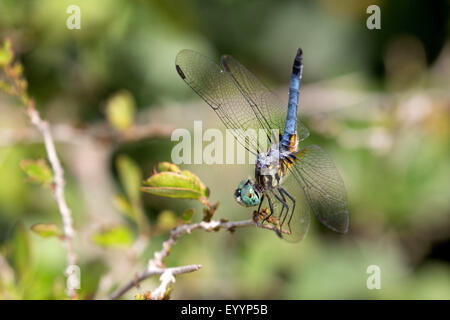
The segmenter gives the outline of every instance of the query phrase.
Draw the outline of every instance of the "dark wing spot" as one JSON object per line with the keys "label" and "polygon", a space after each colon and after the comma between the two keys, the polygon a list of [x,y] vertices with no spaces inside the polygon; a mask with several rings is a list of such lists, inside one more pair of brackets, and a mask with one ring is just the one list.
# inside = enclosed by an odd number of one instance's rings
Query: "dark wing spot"
{"label": "dark wing spot", "polygon": [[183,72],[179,66],[180,65],[176,65],[176,69],[178,73],[183,80],[186,78]]}

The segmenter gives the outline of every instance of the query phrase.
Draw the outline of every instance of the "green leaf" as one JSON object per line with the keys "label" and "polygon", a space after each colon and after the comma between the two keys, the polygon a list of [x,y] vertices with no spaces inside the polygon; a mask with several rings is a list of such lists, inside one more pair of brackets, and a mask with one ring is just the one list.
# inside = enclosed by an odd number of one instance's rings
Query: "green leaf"
{"label": "green leaf", "polygon": [[119,176],[120,181],[124,188],[126,194],[133,204],[140,201],[140,189],[142,178],[143,180],[141,171],[139,167],[134,160],[129,157],[125,155],[121,155],[117,157],[116,165]]}
{"label": "green leaf", "polygon": [[183,221],[187,223],[190,222],[194,213],[194,209],[192,208],[190,208],[183,212],[182,217]]}
{"label": "green leaf", "polygon": [[13,56],[10,40],[6,39],[0,49],[0,67],[4,67],[12,62]]}
{"label": "green leaf", "polygon": [[200,189],[203,197],[208,198],[209,196],[209,188],[206,187],[196,175],[187,170],[183,170],[182,172],[181,170],[181,174],[188,177],[196,183]]}
{"label": "green leaf", "polygon": [[134,121],[135,111],[135,102],[133,96],[127,91],[120,91],[109,99],[107,102],[106,111],[106,115],[110,125],[118,130],[123,131],[127,129],[132,125]]}
{"label": "green leaf", "polygon": [[177,165],[167,162],[162,162],[158,164],[158,171],[162,172],[166,171],[175,172],[179,172],[181,171]]}
{"label": "green leaf", "polygon": [[40,236],[45,238],[52,237],[62,237],[63,235],[62,231],[56,224],[50,223],[52,224],[37,223],[30,228],[31,230]]}
{"label": "green leaf", "polygon": [[209,190],[196,175],[187,170],[181,171],[177,166],[167,162],[163,162],[158,165],[158,168],[163,172],[156,173],[143,182],[144,185],[141,189],[142,191],[156,195],[174,198],[179,198],[203,200],[209,196]]}
{"label": "green leaf", "polygon": [[27,175],[30,181],[48,186],[52,184],[53,178],[53,174],[50,168],[45,160],[41,159],[37,160],[32,160],[29,159],[21,161],[20,165]]}
{"label": "green leaf", "polygon": [[135,161],[126,155],[121,155],[117,158],[116,165],[121,183],[125,191],[126,198],[118,196],[114,199],[116,207],[135,221],[138,225],[140,233],[146,233],[150,227],[142,205],[141,196],[141,190],[140,190],[142,179],[143,179],[141,170]]}
{"label": "green leaf", "polygon": [[175,172],[162,172],[153,175],[144,182],[144,186],[140,189],[145,192],[160,196],[175,198],[194,199],[199,199],[202,197],[208,197],[207,189],[199,179],[193,176]]}
{"label": "green leaf", "polygon": [[126,226],[120,225],[116,225],[118,226],[113,226],[99,231],[93,234],[91,239],[93,243],[103,247],[111,247],[124,248],[128,247],[133,243],[134,239],[133,233]]}

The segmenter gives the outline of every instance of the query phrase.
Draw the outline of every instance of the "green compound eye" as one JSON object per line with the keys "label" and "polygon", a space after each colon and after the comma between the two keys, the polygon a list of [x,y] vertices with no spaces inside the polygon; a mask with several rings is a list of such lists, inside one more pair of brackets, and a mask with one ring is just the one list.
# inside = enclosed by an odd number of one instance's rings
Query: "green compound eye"
{"label": "green compound eye", "polygon": [[246,207],[249,207],[258,205],[260,201],[259,196],[255,189],[251,180],[247,179],[248,180],[243,180],[238,186],[235,192],[235,198],[238,203]]}

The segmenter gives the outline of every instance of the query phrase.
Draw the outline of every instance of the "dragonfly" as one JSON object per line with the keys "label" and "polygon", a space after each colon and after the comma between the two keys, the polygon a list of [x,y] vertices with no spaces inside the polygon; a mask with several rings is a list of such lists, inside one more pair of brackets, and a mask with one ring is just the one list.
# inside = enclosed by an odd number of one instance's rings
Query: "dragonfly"
{"label": "dragonfly", "polygon": [[[304,239],[310,224],[310,211],[312,211],[321,223],[332,230],[341,233],[347,233],[349,224],[349,216],[345,186],[341,177],[330,156],[319,146],[312,144],[299,149],[298,145],[310,135],[309,131],[297,116],[299,92],[303,69],[303,53],[301,49],[297,50],[292,69],[289,91],[289,98],[287,108],[281,100],[240,63],[230,55],[222,55],[220,65],[198,52],[185,49],[177,54],[175,63],[178,74],[216,113],[225,126],[233,133],[235,139],[256,157],[254,176],[241,181],[233,194],[239,204],[246,207],[258,207],[256,214],[260,224],[273,224],[276,234],[287,241],[296,242]],[[263,130],[270,144],[270,148],[262,149],[256,138],[244,134],[247,129]]]}

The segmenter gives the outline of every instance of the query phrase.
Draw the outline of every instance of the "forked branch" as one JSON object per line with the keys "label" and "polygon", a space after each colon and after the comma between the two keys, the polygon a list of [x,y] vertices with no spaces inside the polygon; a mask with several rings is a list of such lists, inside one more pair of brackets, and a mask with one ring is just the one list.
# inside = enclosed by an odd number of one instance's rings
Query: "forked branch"
{"label": "forked branch", "polygon": [[202,229],[209,231],[217,231],[221,229],[225,229],[232,232],[237,228],[250,227],[258,227],[271,230],[276,230],[273,226],[261,223],[252,219],[247,220],[237,221],[230,222],[223,220],[206,222],[202,221],[197,223],[179,225],[171,231],[169,238],[163,242],[161,250],[154,253],[154,257],[149,261],[146,269],[137,275],[123,286],[116,290],[108,299],[118,299],[133,287],[137,287],[140,282],[151,276],[157,275],[161,275],[160,279],[161,285],[150,294],[150,299],[162,299],[166,297],[166,293],[170,283],[175,282],[175,276],[180,274],[187,273],[199,270],[203,266],[199,265],[193,265],[171,268],[165,268],[164,259],[170,254],[172,247],[180,236],[184,234],[190,234],[193,230]]}

